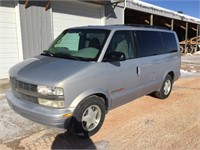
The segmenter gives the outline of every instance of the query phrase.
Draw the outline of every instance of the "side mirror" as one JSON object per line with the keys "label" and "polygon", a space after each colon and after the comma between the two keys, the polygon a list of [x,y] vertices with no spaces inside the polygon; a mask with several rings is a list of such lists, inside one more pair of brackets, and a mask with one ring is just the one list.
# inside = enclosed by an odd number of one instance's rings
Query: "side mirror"
{"label": "side mirror", "polygon": [[110,62],[117,61],[125,61],[126,59],[126,57],[124,53],[123,52],[119,52],[114,51],[110,52],[108,55],[107,53],[106,60],[106,61]]}

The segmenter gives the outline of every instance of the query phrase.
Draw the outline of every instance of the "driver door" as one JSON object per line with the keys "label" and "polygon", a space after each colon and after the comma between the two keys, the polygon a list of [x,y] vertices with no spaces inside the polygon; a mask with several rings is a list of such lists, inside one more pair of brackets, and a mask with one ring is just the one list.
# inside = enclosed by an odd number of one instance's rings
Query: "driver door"
{"label": "driver door", "polygon": [[111,41],[108,47],[106,54],[107,55],[112,51],[116,51],[124,53],[126,57],[126,61],[118,61],[108,62],[104,65],[106,65],[106,69],[108,82],[108,91],[112,99],[112,108],[119,106],[132,100],[138,97],[139,95],[139,87],[138,89],[139,84],[138,75],[138,69],[137,67],[139,62],[137,58],[135,57],[136,55],[134,44],[132,36],[131,31],[116,31],[113,36]]}

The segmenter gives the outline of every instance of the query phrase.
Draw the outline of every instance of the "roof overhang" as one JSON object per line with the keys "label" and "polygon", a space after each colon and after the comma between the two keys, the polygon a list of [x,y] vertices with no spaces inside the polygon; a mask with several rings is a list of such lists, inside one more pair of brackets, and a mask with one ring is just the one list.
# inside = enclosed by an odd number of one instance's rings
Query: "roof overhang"
{"label": "roof overhang", "polygon": [[109,5],[123,2],[126,0],[87,0],[84,2],[87,2],[100,5]]}
{"label": "roof overhang", "polygon": [[179,13],[175,11],[174,11],[164,8],[151,4],[138,0],[126,0],[126,8],[132,9],[147,13],[154,14],[159,16],[163,16],[168,18],[175,19],[179,20],[193,23],[198,24],[200,24],[200,19],[198,18],[193,17],[188,15]]}
{"label": "roof overhang", "polygon": [[[102,5],[109,5],[121,3],[125,1],[126,0],[84,0],[84,2],[93,3],[93,4]],[[48,10],[50,8],[51,2],[53,0],[44,0],[42,1],[46,3],[45,6],[45,10]],[[24,3],[26,9],[27,8],[29,7],[29,2],[32,0],[21,0],[22,3]],[[82,1],[80,0],[74,0],[77,1]],[[68,0],[64,0],[62,1],[66,1]]]}

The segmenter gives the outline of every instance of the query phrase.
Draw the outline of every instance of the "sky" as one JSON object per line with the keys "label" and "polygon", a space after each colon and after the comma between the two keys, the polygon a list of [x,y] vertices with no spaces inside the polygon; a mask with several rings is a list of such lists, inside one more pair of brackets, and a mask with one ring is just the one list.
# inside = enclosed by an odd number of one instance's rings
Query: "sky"
{"label": "sky", "polygon": [[142,0],[142,1],[152,4],[168,9],[176,11],[181,11],[185,14],[190,16],[195,17],[200,19],[200,0]]}

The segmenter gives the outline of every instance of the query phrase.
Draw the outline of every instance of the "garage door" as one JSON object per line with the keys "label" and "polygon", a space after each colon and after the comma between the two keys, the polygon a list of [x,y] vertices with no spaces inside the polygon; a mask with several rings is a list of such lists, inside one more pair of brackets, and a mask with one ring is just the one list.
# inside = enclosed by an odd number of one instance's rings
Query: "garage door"
{"label": "garage door", "polygon": [[57,2],[53,1],[55,2],[52,2],[53,22],[54,38],[55,38],[65,29],[71,27],[81,26],[90,25],[99,25],[104,24],[102,21],[103,6],[79,1],[80,2],[69,1]]}
{"label": "garage door", "polygon": [[0,4],[0,79],[8,78],[8,72],[9,68],[18,62],[19,62],[17,36],[16,25],[15,10],[14,6],[14,2],[8,1],[1,1]]}

